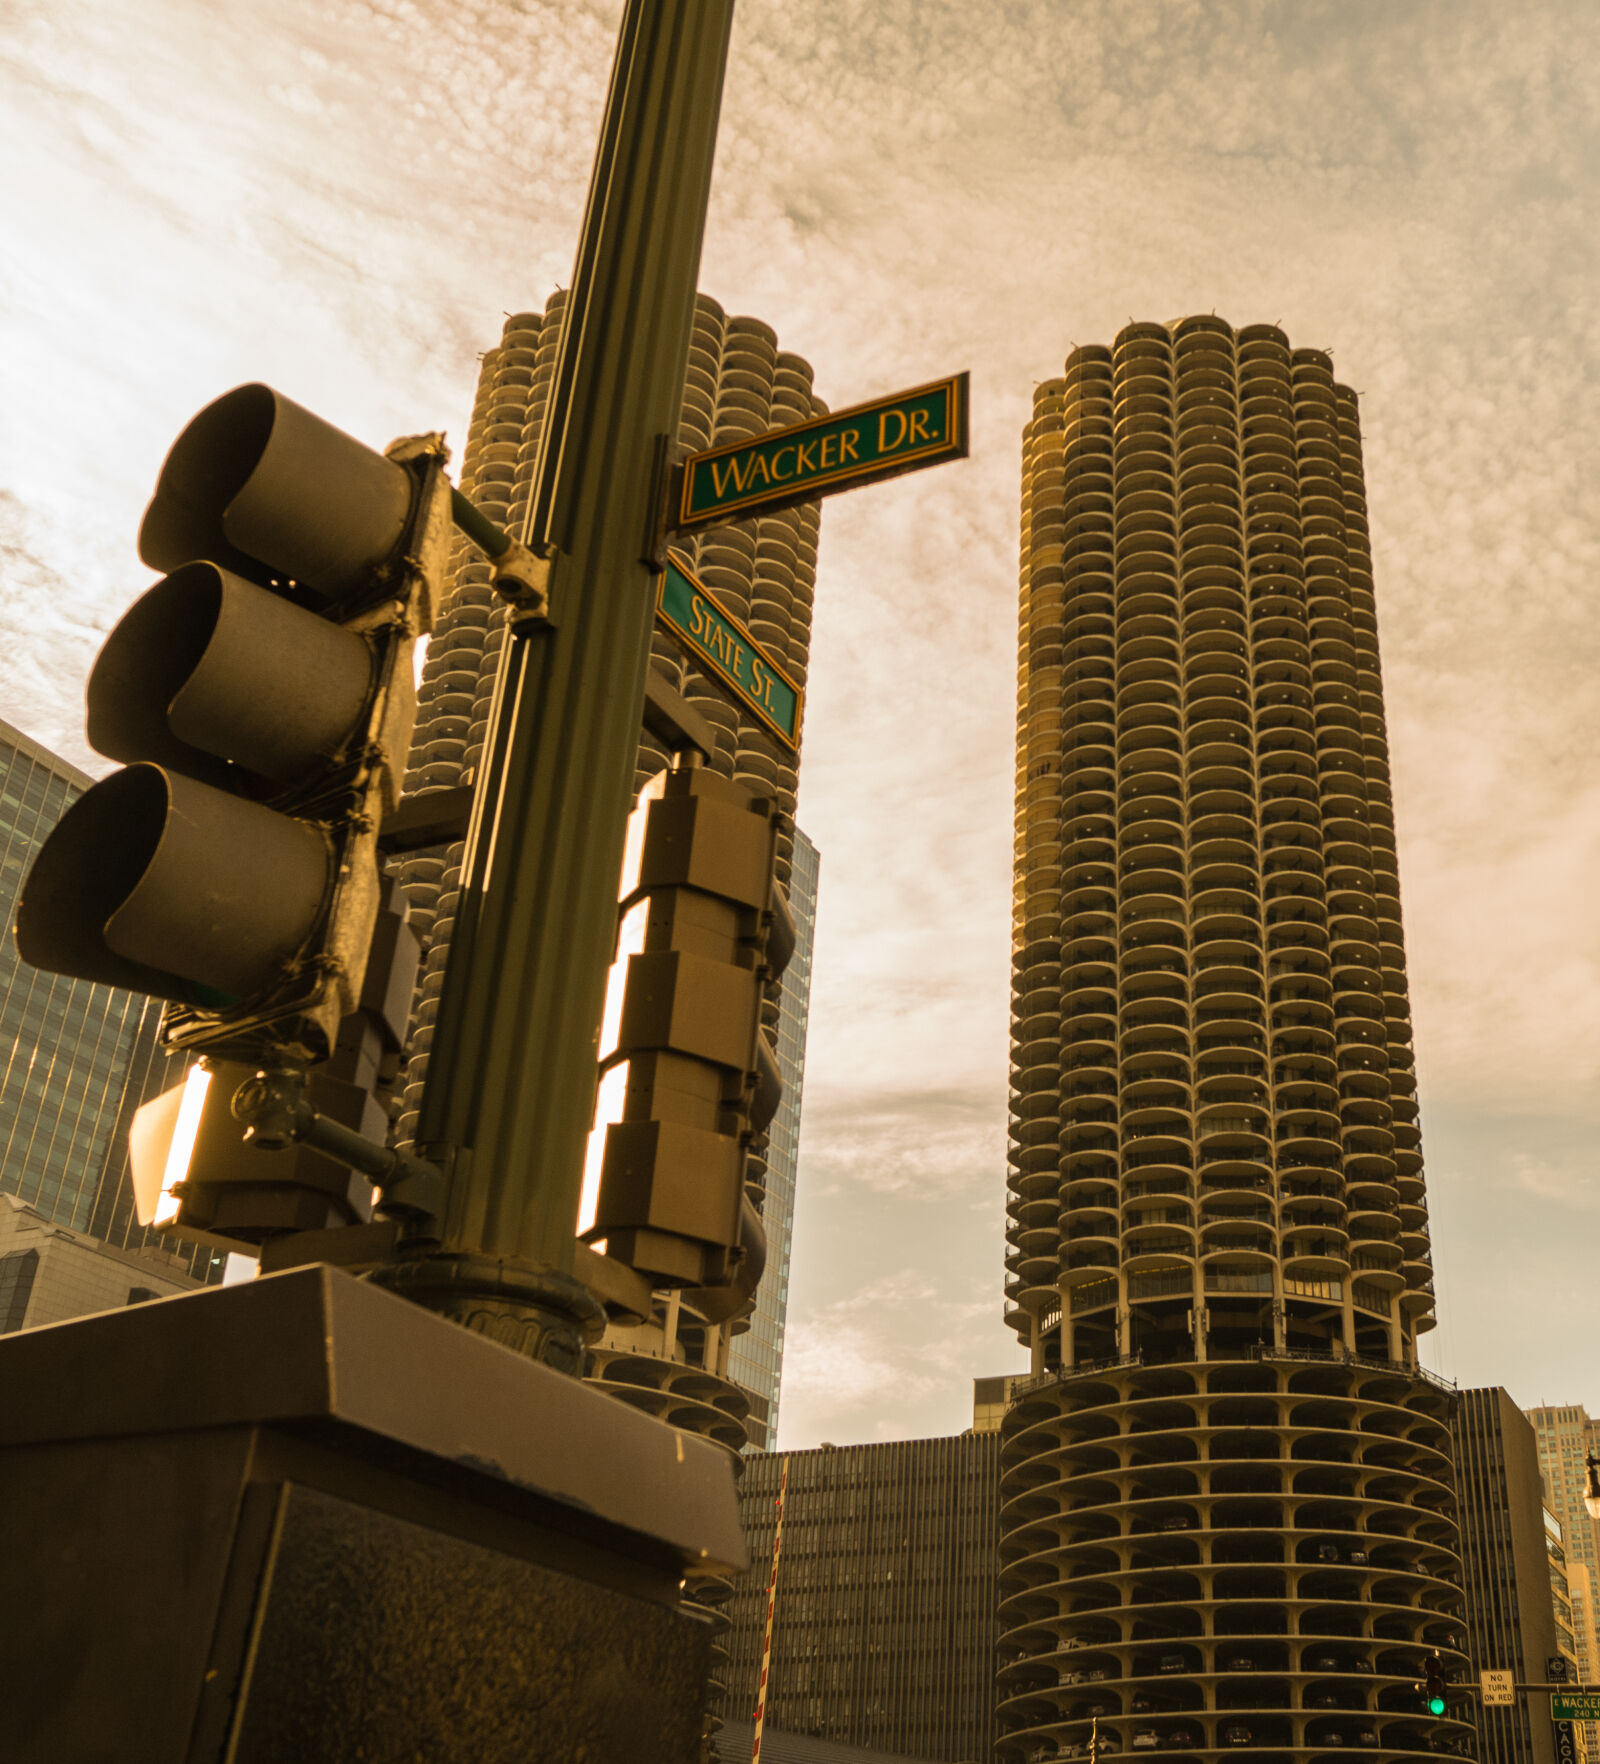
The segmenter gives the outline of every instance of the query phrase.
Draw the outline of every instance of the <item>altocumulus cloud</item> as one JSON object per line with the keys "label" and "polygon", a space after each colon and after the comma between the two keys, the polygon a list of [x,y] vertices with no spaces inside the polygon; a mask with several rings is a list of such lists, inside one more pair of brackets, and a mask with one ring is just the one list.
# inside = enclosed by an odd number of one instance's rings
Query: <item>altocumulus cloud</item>
{"label": "altocumulus cloud", "polygon": [[[922,1395],[892,1416],[811,1410],[826,1435],[960,1424],[917,1332],[967,1346],[971,1371],[998,1370],[1014,677],[1017,439],[1032,385],[1128,320],[1215,309],[1236,322],[1280,320],[1296,343],[1328,346],[1362,404],[1414,1006],[1445,1292],[1487,1281],[1500,1302],[1455,1307],[1453,1367],[1471,1379],[1503,1366],[1507,1312],[1544,1308],[1537,1237],[1591,1169],[1600,954],[1592,896],[1600,828],[1592,755],[1600,749],[1600,410],[1598,13],[1563,4],[1210,0],[1014,0],[980,9],[950,0],[739,0],[702,283],[732,311],[757,313],[816,365],[818,392],[836,406],[967,366],[974,380],[973,459],[831,503],[824,522],[799,814],[824,853],[801,1173],[837,1216],[806,1216],[794,1256],[795,1329],[892,1269],[923,1269],[936,1296],[905,1300],[867,1358],[903,1367]],[[141,584],[129,543],[162,453],[186,415],[231,384],[261,376],[369,440],[464,422],[477,352],[569,272],[619,6],[615,0],[284,0],[269,21],[247,0],[168,0],[131,12],[82,0],[21,0],[0,54],[0,155],[30,172],[0,187],[0,322],[8,391],[1,424],[0,711],[78,759],[79,682],[94,642]],[[1600,1301],[1579,1285],[1543,1348],[1574,1397],[1600,1402],[1578,1344],[1600,1324]],[[1509,1211],[1529,1245],[1501,1254]],[[1549,1172],[1520,1182],[1518,1152]]]}

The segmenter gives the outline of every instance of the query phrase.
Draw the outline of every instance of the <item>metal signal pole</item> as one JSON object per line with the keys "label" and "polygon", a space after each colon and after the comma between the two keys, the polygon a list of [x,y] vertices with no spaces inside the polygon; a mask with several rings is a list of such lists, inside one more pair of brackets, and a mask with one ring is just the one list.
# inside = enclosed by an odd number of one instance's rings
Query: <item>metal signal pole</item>
{"label": "metal signal pole", "polygon": [[448,1191],[439,1246],[378,1271],[383,1284],[531,1356],[573,1373],[601,1319],[598,1305],[572,1276],[574,1231],[596,1083],[596,1049],[616,920],[616,885],[639,737],[654,608],[656,524],[682,393],[734,0],[627,0],[535,476],[525,543],[549,564],[548,609],[516,621],[504,656],[464,862],[461,895],[420,1112],[417,1149],[446,1171]]}

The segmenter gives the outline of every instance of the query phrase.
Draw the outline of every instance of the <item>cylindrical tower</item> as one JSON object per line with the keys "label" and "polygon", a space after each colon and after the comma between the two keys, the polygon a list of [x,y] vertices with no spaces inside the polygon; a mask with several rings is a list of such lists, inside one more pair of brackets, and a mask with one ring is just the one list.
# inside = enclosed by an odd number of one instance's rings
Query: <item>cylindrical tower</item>
{"label": "cylindrical tower", "polygon": [[1076,1756],[1096,1715],[1112,1751],[1236,1749],[1306,1760],[1351,1744],[1391,1757],[1468,1745],[1470,1725],[1426,1719],[1414,1687],[1435,1647],[1454,1676],[1466,1672],[1448,1428],[1451,1392],[1417,1367],[1416,1338],[1434,1315],[1356,398],[1319,350],[1291,350],[1281,330],[1202,317],[1125,328],[1113,348],[1081,347],[1037,393],[1025,433],[1022,519],[1008,1303],[1035,1372],[1006,1419],[1002,1460],[1001,1758]]}
{"label": "cylindrical tower", "polygon": [[[482,754],[507,617],[491,588],[489,568],[465,541],[458,541],[452,574],[424,668],[407,793],[470,782]],[[589,1376],[617,1398],[739,1453],[745,1440],[746,1398],[727,1376],[729,1339],[749,1326],[746,1318],[710,1323],[687,1302],[660,1294],[653,1317],[637,1328],[611,1327],[590,1357]],[[461,489],[498,524],[518,532],[525,516],[566,300],[558,291],[541,312],[512,315],[498,347],[485,354],[460,474]],[[812,395],[810,364],[778,349],[774,332],[757,318],[729,317],[703,294],[696,303],[678,442],[694,451],[824,414],[827,406]],[[681,546],[698,576],[802,686],[806,679],[820,514],[815,503],[703,532]],[[798,760],[658,630],[650,664],[714,727],[719,742],[709,768],[775,797],[787,820],[779,839],[777,881],[789,887]],[[404,859],[400,872],[425,951],[396,1136],[408,1142],[415,1126],[456,908],[463,848],[460,844]],[[728,1583],[703,1576],[689,1590],[717,1626]],[[668,764],[668,754],[642,730],[636,787]],[[746,1172],[758,1209],[763,1204],[765,1165],[757,1155]],[[764,1005],[766,1026],[777,1028],[778,991]]]}

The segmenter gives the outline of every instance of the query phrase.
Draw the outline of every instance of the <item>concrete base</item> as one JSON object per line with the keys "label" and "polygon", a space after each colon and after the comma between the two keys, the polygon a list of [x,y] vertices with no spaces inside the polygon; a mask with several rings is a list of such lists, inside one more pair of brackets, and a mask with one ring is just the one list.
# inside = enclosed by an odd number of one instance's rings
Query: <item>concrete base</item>
{"label": "concrete base", "polygon": [[698,1758],[709,1636],[677,1603],[687,1567],[739,1567],[743,1559],[731,1470],[725,1455],[401,1300],[329,1268],[308,1268],[0,1340],[0,1649],[8,1682],[0,1750],[17,1764],[318,1764],[357,1759],[459,1764],[692,1764]]}

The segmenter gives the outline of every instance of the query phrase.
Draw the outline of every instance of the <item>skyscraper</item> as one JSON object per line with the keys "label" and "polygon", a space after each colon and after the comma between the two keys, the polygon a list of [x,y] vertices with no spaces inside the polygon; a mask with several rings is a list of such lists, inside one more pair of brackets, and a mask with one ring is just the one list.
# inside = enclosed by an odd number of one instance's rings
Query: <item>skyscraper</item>
{"label": "skyscraper", "polygon": [[[1472,1656],[1479,1669],[1510,1670],[1518,1682],[1544,1681],[1547,1661],[1561,1648],[1534,1429],[1502,1388],[1465,1389],[1453,1426],[1459,1472],[1459,1515]],[[1483,1707],[1480,1717],[1484,1755],[1496,1764],[1551,1764],[1554,1756],[1548,1706],[1538,1697],[1520,1696],[1511,1707]]]}
{"label": "skyscraper", "polygon": [[1467,1670],[1448,1427],[1453,1393],[1417,1366],[1417,1336],[1435,1321],[1356,398],[1319,350],[1292,349],[1281,330],[1202,317],[1126,327],[1113,346],[1075,348],[1062,377],[1039,385],[1025,434],[1021,569],[1008,1314],[1034,1366],[1003,1423],[1000,1757],[1023,1760],[1087,1742],[1093,1703],[1113,1750],[1238,1748],[1288,1759],[1347,1743],[1417,1754],[1471,1739],[1471,1727],[1424,1718],[1413,1687],[1434,1648],[1457,1677]]}
{"label": "skyscraper", "polygon": [[[746,1320],[710,1321],[677,1294],[662,1292],[637,1326],[612,1325],[590,1357],[590,1375],[614,1397],[741,1453],[749,1442],[749,1399],[734,1379],[730,1354]],[[404,788],[409,793],[472,782],[482,757],[506,626],[506,610],[492,590],[488,565],[460,541],[423,671],[415,739]],[[525,518],[568,297],[558,290],[543,310],[508,317],[499,344],[485,354],[460,469],[460,487],[493,521],[518,532]],[[814,503],[701,531],[681,546],[697,576],[802,687],[806,679],[820,512]],[[695,451],[808,419],[827,410],[812,394],[810,364],[778,348],[775,333],[756,318],[727,316],[713,299],[697,297],[677,443]],[[796,807],[799,759],[703,671],[658,624],[650,668],[711,726],[715,746],[708,769],[773,797],[789,823]],[[425,954],[395,1137],[405,1144],[415,1128],[456,909],[462,844],[410,856],[398,866]],[[788,1260],[783,1207],[768,1210],[769,1162],[754,1155],[745,1172],[754,1198],[768,1220],[768,1267],[782,1270]],[[653,733],[641,734],[636,788],[668,764],[668,751]],[[797,842],[786,824],[778,840],[777,882],[791,888]],[[700,1580],[690,1588],[710,1616],[729,1593],[728,1582]],[[780,991],[764,1004],[763,1023],[781,1035]]]}

